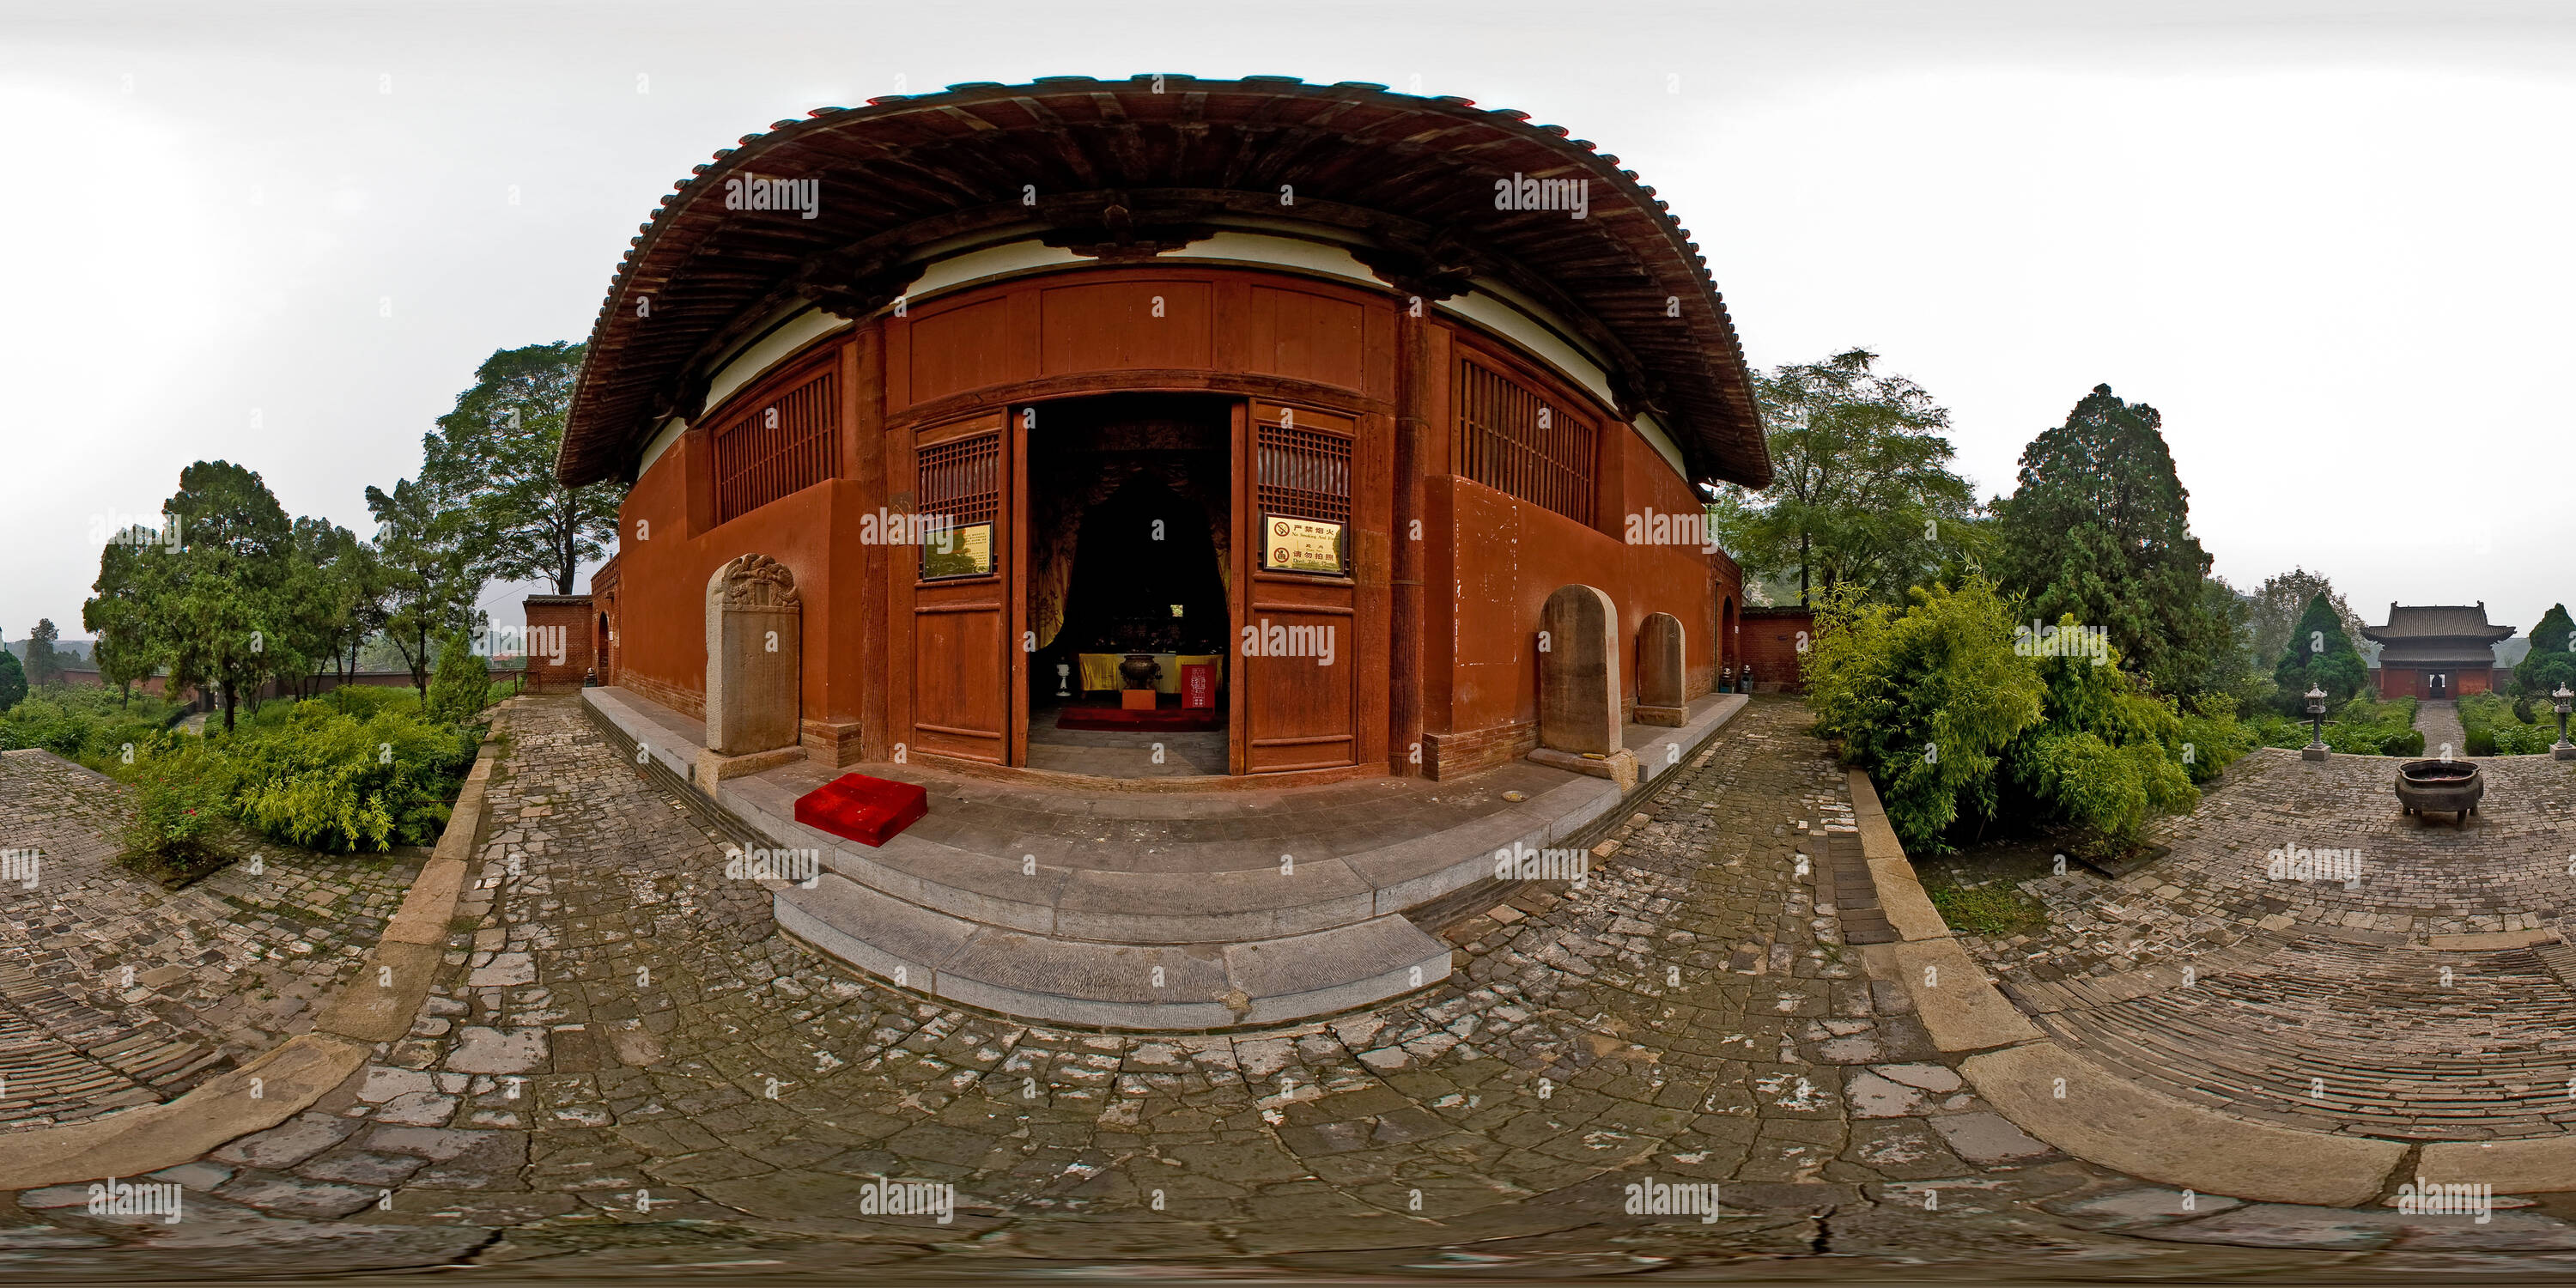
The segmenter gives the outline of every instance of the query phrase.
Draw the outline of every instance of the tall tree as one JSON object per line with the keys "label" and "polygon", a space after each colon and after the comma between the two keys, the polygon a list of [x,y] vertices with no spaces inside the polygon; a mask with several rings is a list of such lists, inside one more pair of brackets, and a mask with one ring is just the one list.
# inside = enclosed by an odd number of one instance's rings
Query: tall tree
{"label": "tall tree", "polygon": [[2227,631],[2206,612],[2202,583],[2213,562],[2189,530],[2188,499],[2160,430],[2160,414],[2149,405],[2126,403],[2100,384],[2073,409],[2064,425],[2041,433],[2023,452],[2014,496],[1995,502],[1997,581],[2026,600],[2025,612],[2046,621],[2071,613],[2079,624],[2107,627],[2112,642],[2157,692],[2188,692],[2222,649],[2231,646]]}
{"label": "tall tree", "polygon": [[145,609],[156,620],[174,690],[187,685],[209,686],[221,696],[226,731],[232,730],[243,694],[255,695],[289,650],[284,644],[290,615],[292,528],[287,516],[258,474],[232,463],[199,461],[183,470],[179,491],[163,505],[181,533],[177,546],[139,563],[146,586]]}
{"label": "tall tree", "polygon": [[143,597],[147,592],[145,560],[158,557],[159,539],[154,530],[136,525],[110,538],[102,549],[99,575],[93,586],[94,595],[82,605],[83,625],[93,635],[93,658],[105,683],[118,685],[122,693],[121,705],[130,702],[133,684],[149,677],[162,663],[163,644],[151,628],[155,617],[144,609]]}
{"label": "tall tree", "polygon": [[2363,623],[2326,576],[2296,567],[2291,571],[2268,578],[2254,594],[2249,614],[2256,658],[2265,666],[2276,664],[2290,643],[2293,629],[2313,599],[2320,595],[2326,596],[2347,635],[2358,639]]}
{"label": "tall tree", "polygon": [[585,347],[577,342],[558,342],[495,352],[477,369],[475,384],[458,396],[454,410],[438,419],[438,430],[425,438],[423,478],[462,498],[470,513],[482,571],[488,578],[508,581],[552,579],[558,594],[571,594],[580,564],[603,556],[614,537],[625,486],[611,482],[570,488],[558,482],[554,469]]}
{"label": "tall tree", "polygon": [[2366,667],[2327,595],[2321,593],[2312,598],[2294,628],[2293,635],[2273,672],[2283,708],[2296,715],[2304,712],[2307,691],[2322,688],[2328,707],[2338,706],[2359,694],[2368,679]]}
{"label": "tall tree", "polygon": [[2514,669],[2515,681],[2524,694],[2536,696],[2552,695],[2562,684],[2576,689],[2576,624],[2563,604],[2554,604],[2528,635],[2530,650]]}
{"label": "tall tree", "polygon": [[32,628],[26,648],[25,670],[27,679],[31,686],[40,688],[61,682],[62,664],[54,647],[59,638],[58,627],[48,618],[43,618]]}
{"label": "tall tree", "polygon": [[1949,469],[1948,413],[1911,379],[1874,370],[1878,355],[1857,347],[1815,364],[1784,366],[1757,381],[1775,473],[1773,485],[1755,499],[1722,494],[1712,506],[1724,543],[1749,573],[1782,579],[1795,572],[1801,604],[1811,603],[1815,591],[1849,581],[1862,583],[1879,600],[1894,602],[1926,578],[1954,546],[1941,531],[1974,514],[1974,494],[1969,484]]}
{"label": "tall tree", "polygon": [[420,480],[400,480],[391,494],[369,485],[365,498],[379,526],[375,542],[385,590],[382,635],[398,649],[425,703],[436,643],[451,632],[474,630],[480,615],[476,608],[483,582],[472,549],[472,521],[453,496],[426,475]]}
{"label": "tall tree", "polygon": [[4,649],[0,649],[0,713],[5,713],[26,697],[28,689],[23,669],[16,655]]}

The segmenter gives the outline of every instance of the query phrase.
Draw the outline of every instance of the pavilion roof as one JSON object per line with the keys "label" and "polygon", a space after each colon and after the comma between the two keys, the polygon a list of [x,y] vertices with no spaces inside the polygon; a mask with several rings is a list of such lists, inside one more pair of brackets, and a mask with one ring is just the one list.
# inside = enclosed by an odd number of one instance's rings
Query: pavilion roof
{"label": "pavilion roof", "polygon": [[2362,633],[2366,638],[2393,645],[2401,641],[2453,640],[2489,642],[2513,636],[2514,627],[2489,625],[2482,600],[2472,606],[2401,606],[2391,602],[2388,624],[2364,627]]}
{"label": "pavilion roof", "polygon": [[[710,366],[800,299],[853,318],[884,308],[937,253],[1042,233],[1052,245],[1132,247],[1285,221],[1331,232],[1394,288],[1435,300],[1465,290],[1471,277],[1496,282],[1549,308],[1603,359],[1624,415],[1650,411],[1674,436],[1693,476],[1764,487],[1772,475],[1750,371],[1699,248],[1653,190],[1592,143],[1510,109],[1484,109],[1463,98],[1406,96],[1366,82],[1314,86],[1285,76],[1226,81],[1167,74],[1113,81],[1051,76],[1023,86],[972,82],[927,95],[877,97],[861,108],[822,108],[744,138],[672,185],[621,259],[592,332],[556,472],[574,486],[627,471],[657,424],[699,411]],[[1495,180],[1515,176],[1589,180],[1588,215],[1495,209]],[[728,178],[819,179],[817,212],[726,210]]]}

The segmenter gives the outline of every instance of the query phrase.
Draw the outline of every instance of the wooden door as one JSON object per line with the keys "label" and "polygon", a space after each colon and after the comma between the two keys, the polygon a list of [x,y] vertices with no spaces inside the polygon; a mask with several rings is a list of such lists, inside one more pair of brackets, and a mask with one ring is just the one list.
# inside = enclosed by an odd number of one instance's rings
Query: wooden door
{"label": "wooden door", "polygon": [[[1234,548],[1237,560],[1231,761],[1237,774],[1353,766],[1359,757],[1357,677],[1363,668],[1358,624],[1352,503],[1356,425],[1351,416],[1254,399],[1237,413]],[[1315,568],[1319,531],[1337,529],[1338,567]]]}
{"label": "wooden door", "polygon": [[898,566],[913,569],[911,743],[916,751],[996,764],[1016,763],[1015,737],[1024,686],[1014,684],[1017,599],[1010,589],[1018,573],[1012,483],[1021,458],[1015,430],[1004,413],[997,412],[916,431],[916,513],[935,525],[944,519],[950,536],[944,551],[935,544],[909,543],[909,554],[897,553]]}

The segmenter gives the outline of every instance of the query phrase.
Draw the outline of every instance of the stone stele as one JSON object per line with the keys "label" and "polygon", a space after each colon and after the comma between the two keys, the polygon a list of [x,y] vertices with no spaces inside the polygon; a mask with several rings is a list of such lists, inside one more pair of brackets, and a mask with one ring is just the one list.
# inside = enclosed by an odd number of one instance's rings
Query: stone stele
{"label": "stone stele", "polygon": [[1640,627],[1638,638],[1639,695],[1634,717],[1637,723],[1679,728],[1688,722],[1688,713],[1684,687],[1685,654],[1683,625],[1671,614],[1658,612],[1647,615]]}
{"label": "stone stele", "polygon": [[797,744],[800,732],[801,601],[790,570],[770,557],[747,553],[720,567],[709,580],[706,601],[706,692],[705,719],[708,749],[722,756],[741,756]]}
{"label": "stone stele", "polygon": [[1622,749],[1617,609],[1608,595],[1595,587],[1572,583],[1553,592],[1544,604],[1542,622],[1549,648],[1540,655],[1539,744],[1544,748],[1573,753],[1615,754]]}

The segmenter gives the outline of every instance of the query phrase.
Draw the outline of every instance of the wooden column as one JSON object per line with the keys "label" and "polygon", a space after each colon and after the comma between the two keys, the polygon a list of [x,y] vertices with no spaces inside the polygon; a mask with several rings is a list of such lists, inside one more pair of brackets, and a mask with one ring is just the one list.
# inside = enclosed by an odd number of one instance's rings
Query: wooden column
{"label": "wooden column", "polygon": [[[882,322],[863,321],[845,355],[848,395],[844,449],[847,475],[856,480],[861,508],[872,515],[888,502],[884,423],[885,401],[885,348]],[[891,733],[889,707],[889,546],[882,540],[865,546],[861,555],[863,593],[858,611],[861,742],[864,760],[889,760],[896,737]]]}
{"label": "wooden column", "polygon": [[1411,776],[1422,775],[1424,600],[1425,543],[1431,537],[1423,523],[1424,442],[1430,431],[1431,390],[1438,375],[1430,360],[1430,320],[1405,308],[1398,310],[1396,400],[1393,442],[1393,509],[1391,575],[1388,766],[1392,774]]}

